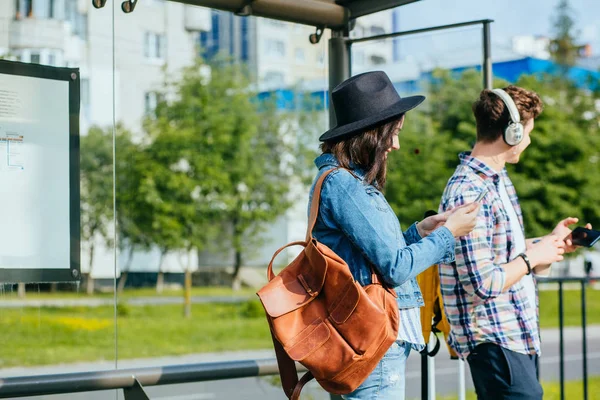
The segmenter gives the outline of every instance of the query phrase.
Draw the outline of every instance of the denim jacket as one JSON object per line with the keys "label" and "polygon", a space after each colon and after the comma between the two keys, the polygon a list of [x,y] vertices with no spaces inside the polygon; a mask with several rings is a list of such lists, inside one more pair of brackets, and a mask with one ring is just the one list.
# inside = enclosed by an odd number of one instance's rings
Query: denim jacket
{"label": "denim jacket", "polygon": [[[348,264],[355,279],[363,286],[371,283],[370,265],[374,266],[382,279],[389,285],[395,288],[399,308],[410,308],[424,305],[423,298],[416,280],[417,275],[436,263],[454,261],[455,240],[450,231],[444,227],[439,228],[425,238],[420,237],[415,223],[406,232],[402,233],[399,221],[381,192],[372,185],[364,182],[364,172],[359,168],[351,168],[356,177],[345,170],[340,169],[329,174],[322,187],[319,215],[312,233],[317,240],[330,248]],[[310,201],[312,198],[315,184],[319,177],[328,170],[338,166],[338,160],[331,154],[323,154],[314,161],[319,170],[310,191]]]}

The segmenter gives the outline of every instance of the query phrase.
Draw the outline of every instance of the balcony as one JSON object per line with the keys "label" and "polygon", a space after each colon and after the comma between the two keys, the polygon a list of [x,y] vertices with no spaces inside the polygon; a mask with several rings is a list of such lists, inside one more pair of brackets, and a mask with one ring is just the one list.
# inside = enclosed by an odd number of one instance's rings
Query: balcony
{"label": "balcony", "polygon": [[205,8],[201,8],[196,6],[185,5],[184,18],[185,29],[189,31],[209,31],[211,28],[211,14],[210,10]]}
{"label": "balcony", "polygon": [[64,22],[60,20],[27,18],[27,19],[16,20],[10,21],[9,38],[10,47],[15,49],[24,48],[42,48],[61,49],[64,45],[65,33]]}

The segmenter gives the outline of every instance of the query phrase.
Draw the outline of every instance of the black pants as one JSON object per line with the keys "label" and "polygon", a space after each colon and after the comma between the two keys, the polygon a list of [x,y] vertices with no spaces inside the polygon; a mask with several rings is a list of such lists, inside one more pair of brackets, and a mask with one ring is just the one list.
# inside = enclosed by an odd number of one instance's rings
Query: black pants
{"label": "black pants", "polygon": [[527,355],[508,350],[491,343],[484,343],[476,347],[467,358],[477,395],[478,400],[541,400],[543,396],[543,390],[537,378],[537,370],[538,366],[537,355]]}

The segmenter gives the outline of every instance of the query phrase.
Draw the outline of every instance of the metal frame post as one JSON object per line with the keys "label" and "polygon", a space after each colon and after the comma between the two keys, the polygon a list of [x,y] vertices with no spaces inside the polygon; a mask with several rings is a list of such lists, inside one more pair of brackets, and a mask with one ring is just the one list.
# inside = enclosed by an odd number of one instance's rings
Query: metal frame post
{"label": "metal frame post", "polygon": [[[483,61],[482,65],[483,85],[484,89],[493,89],[493,78],[491,52],[491,24],[495,20],[486,19],[482,20],[478,20],[432,27],[392,33],[346,40],[350,44],[378,40],[383,40],[398,37],[425,33],[442,30],[451,29],[481,24],[483,29],[482,37],[483,45]],[[330,78],[332,72],[330,68]]]}
{"label": "metal frame post", "polygon": [[583,367],[583,399],[586,400],[588,399],[588,380],[587,357],[587,329],[586,306],[586,288],[587,280],[581,280],[581,299],[582,321],[582,345]]}
{"label": "metal frame post", "polygon": [[491,60],[491,36],[490,21],[483,21],[483,63],[482,67],[483,73],[483,85],[484,89],[492,89],[493,87],[492,58]]}
{"label": "metal frame post", "polygon": [[[428,370],[432,372],[428,374],[427,384],[428,386],[428,400],[435,400],[436,396],[436,387],[435,364],[435,356],[427,356]],[[435,332],[431,331],[429,341],[427,345],[428,353],[431,355],[435,347],[434,343],[436,339],[435,336]]]}
{"label": "metal frame post", "polygon": [[339,84],[350,77],[350,45],[347,40],[348,32],[345,30],[332,30],[332,36],[329,40],[329,54],[328,58],[329,64],[329,114],[330,128],[334,127],[336,123],[335,113],[332,105],[331,96],[332,90]]}
{"label": "metal frame post", "polygon": [[123,389],[123,392],[125,400],[150,400],[149,396],[145,392],[143,387],[138,380],[134,378],[133,386]]}
{"label": "metal frame post", "polygon": [[[332,35],[329,41],[329,53],[328,57],[329,67],[329,89],[328,94],[329,116],[329,127],[332,128],[336,126],[335,112],[332,104],[331,93],[334,88],[339,84],[350,77],[350,45],[347,41],[348,37],[348,32],[345,28],[344,30],[331,30]],[[342,400],[341,395],[330,394],[330,400]]]}
{"label": "metal frame post", "polygon": [[421,352],[421,400],[429,400],[429,371],[428,356],[425,352]]}
{"label": "metal frame post", "polygon": [[458,364],[458,400],[466,400],[466,371],[465,364],[467,362],[461,359],[459,359],[457,360]]}
{"label": "metal frame post", "polygon": [[559,365],[560,387],[560,399],[565,400],[565,382],[564,359],[564,309],[563,298],[564,294],[563,289],[563,281],[559,281],[559,346]]}

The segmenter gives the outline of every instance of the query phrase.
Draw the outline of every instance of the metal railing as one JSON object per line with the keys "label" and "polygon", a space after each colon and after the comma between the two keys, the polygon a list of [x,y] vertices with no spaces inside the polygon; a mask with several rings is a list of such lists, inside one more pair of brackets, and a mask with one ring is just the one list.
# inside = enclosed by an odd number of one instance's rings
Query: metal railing
{"label": "metal railing", "polygon": [[586,310],[587,306],[586,299],[586,288],[590,278],[584,277],[561,277],[559,278],[547,278],[537,279],[541,283],[558,283],[559,327],[559,365],[560,387],[560,399],[565,400],[565,360],[564,337],[564,283],[579,283],[581,290],[581,329],[582,333],[583,391],[583,399],[588,400],[588,374],[587,343],[587,321]]}
{"label": "metal railing", "polygon": [[[279,374],[276,358],[269,359],[202,363],[130,369],[125,369],[62,374],[0,378],[0,399],[20,397],[123,389],[125,400],[150,400],[143,387],[176,384],[265,376]],[[564,335],[564,283],[579,283],[581,288],[581,319],[583,370],[583,399],[587,400],[589,394],[588,379],[586,296],[586,288],[589,278],[547,278],[539,279],[540,283],[558,283],[559,353],[560,399],[565,400],[565,358]],[[429,393],[430,380],[434,379],[434,371],[430,371],[427,357],[423,357],[421,375],[422,389],[421,394],[423,400],[435,399],[435,393]],[[463,379],[463,384],[458,386],[464,388],[464,374],[459,374],[459,379]],[[306,371],[304,367],[298,364],[298,371]],[[341,399],[336,395],[331,395],[331,399]]]}
{"label": "metal railing", "polygon": [[451,24],[430,27],[405,31],[351,39],[349,38],[344,41],[349,45],[357,43],[388,39],[438,31],[454,29],[464,27],[482,25],[483,58],[482,62],[483,82],[483,87],[489,89],[493,87],[492,61],[491,58],[491,30],[490,25],[495,21],[490,19],[477,20]]}
{"label": "metal railing", "polygon": [[[565,353],[564,320],[564,284],[569,283],[579,283],[581,290],[581,321],[583,376],[583,400],[587,400],[589,395],[588,380],[587,334],[586,297],[586,289],[590,279],[586,277],[559,277],[555,278],[537,278],[538,282],[543,284],[552,283],[558,284],[558,304],[559,334],[559,369],[560,399],[565,400]],[[430,400],[435,399],[435,372],[430,359],[426,354],[422,353],[421,358],[421,400]],[[458,365],[459,375],[459,400],[465,399],[464,365]]]}
{"label": "metal railing", "polygon": [[[278,373],[277,360],[273,359],[218,362],[129,369],[125,369],[63,374],[0,378],[0,398],[5,398],[86,392],[117,389],[124,389],[125,400],[146,400],[150,399],[144,390],[144,386],[151,386],[177,384],[273,375]],[[298,371],[305,371],[304,367],[297,365]]]}

